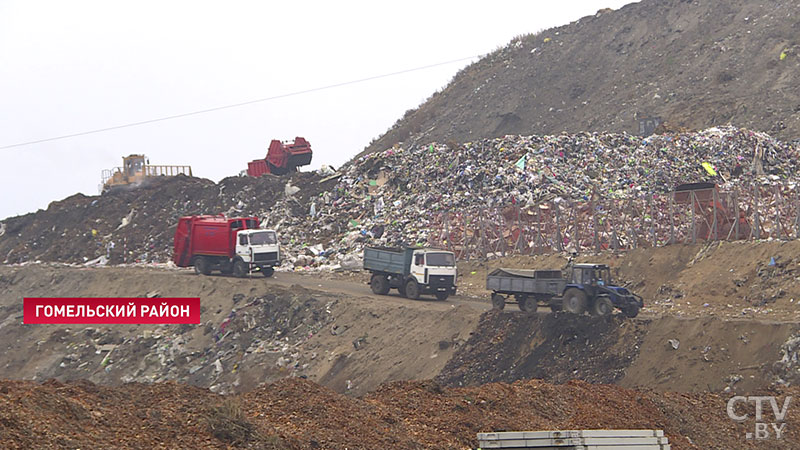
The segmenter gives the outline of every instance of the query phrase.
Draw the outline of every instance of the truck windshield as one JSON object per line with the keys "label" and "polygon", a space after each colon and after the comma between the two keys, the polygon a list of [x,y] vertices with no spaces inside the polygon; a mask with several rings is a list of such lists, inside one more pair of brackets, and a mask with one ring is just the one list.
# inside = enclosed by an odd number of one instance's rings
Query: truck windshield
{"label": "truck windshield", "polygon": [[451,267],[455,265],[454,256],[452,253],[426,253],[426,262],[428,266],[446,266]]}
{"label": "truck windshield", "polygon": [[255,232],[250,235],[250,245],[268,245],[277,243],[277,237],[275,232],[271,231],[264,231],[260,232]]}

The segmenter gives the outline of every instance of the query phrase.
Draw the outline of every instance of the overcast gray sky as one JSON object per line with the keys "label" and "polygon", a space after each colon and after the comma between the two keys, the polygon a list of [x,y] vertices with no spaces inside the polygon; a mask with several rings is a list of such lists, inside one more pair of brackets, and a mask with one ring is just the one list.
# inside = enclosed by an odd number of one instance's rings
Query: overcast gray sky
{"label": "overcast gray sky", "polygon": [[[287,94],[484,54],[507,44],[514,37],[569,23],[603,8],[619,8],[631,0],[493,1],[288,1],[70,1],[0,0],[0,147],[110,127]],[[77,192],[96,196],[102,170],[119,166],[123,155],[145,153],[153,164],[191,164],[195,175],[216,181],[244,170],[248,161],[265,156],[270,139],[288,140],[301,135],[310,141],[315,156],[307,171],[328,163],[338,168],[391,126],[407,110],[416,107],[447,84],[457,72],[475,59],[188,117],[30,145],[0,149],[0,219],[37,210]]]}

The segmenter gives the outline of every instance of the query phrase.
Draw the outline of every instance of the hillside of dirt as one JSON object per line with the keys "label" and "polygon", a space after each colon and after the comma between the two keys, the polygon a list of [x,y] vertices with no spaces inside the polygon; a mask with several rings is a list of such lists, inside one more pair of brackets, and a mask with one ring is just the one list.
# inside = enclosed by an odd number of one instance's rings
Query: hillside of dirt
{"label": "hillside of dirt", "polygon": [[512,134],[557,134],[563,132],[593,131],[639,133],[639,119],[659,117],[673,129],[683,127],[696,130],[728,123],[767,132],[786,140],[800,138],[800,18],[797,0],[742,0],[726,1],[644,0],[613,11],[605,9],[570,24],[519,37],[460,71],[442,91],[436,93],[416,109],[410,110],[383,135],[368,146],[364,153],[386,150],[397,143],[470,142]]}
{"label": "hillside of dirt", "polygon": [[[336,448],[365,449],[383,448],[426,449],[475,448],[477,432],[504,430],[618,428],[626,429],[663,429],[674,450],[764,448],[759,442],[745,440],[745,434],[753,430],[753,419],[738,424],[726,416],[727,397],[707,393],[691,394],[658,393],[577,382],[554,386],[537,380],[511,384],[497,383],[474,388],[444,388],[433,382],[400,382],[388,384],[362,399],[344,396],[306,380],[293,378],[266,385],[247,394],[223,397],[205,390],[172,383],[143,385],[130,383],[115,389],[86,382],[60,383],[52,380],[42,384],[14,381],[0,381],[0,434],[5,448],[159,448],[233,448],[294,449]],[[768,441],[771,449],[797,448],[799,421],[790,408],[783,439]],[[780,397],[799,394],[797,389],[770,392]]]}
{"label": "hillside of dirt", "polygon": [[[388,381],[434,378],[460,344],[467,340],[486,305],[465,299],[457,302],[412,301],[396,296],[375,297],[365,284],[283,273],[270,278],[201,277],[188,270],[165,270],[138,268],[80,268],[33,266],[0,266],[0,378],[38,380],[85,380],[112,385],[134,382],[176,381],[206,388],[219,393],[246,392],[263,383],[291,376],[306,377],[340,392],[361,395]],[[74,296],[79,297],[143,297],[149,295],[168,297],[196,296],[201,298],[201,324],[190,325],[23,325],[22,297]]]}
{"label": "hillside of dirt", "polygon": [[[732,395],[793,395],[799,382],[800,329],[787,300],[781,298],[763,315],[758,308],[736,320],[726,316],[725,296],[703,297],[710,306],[691,308],[695,296],[705,295],[686,281],[716,276],[711,260],[728,261],[738,270],[749,262],[735,254],[752,254],[751,264],[763,254],[793,255],[793,243],[766,242],[717,246],[673,246],[648,250],[654,264],[627,265],[646,252],[596,255],[613,263],[618,276],[643,279],[642,292],[660,292],[647,279],[664,264],[695,263],[674,272],[683,293],[670,308],[649,301],[636,319],[579,317],[563,313],[524,313],[509,305],[505,311],[491,311],[486,291],[479,298],[455,296],[444,302],[373,295],[361,276],[278,273],[270,279],[196,275],[191,269],[124,267],[76,267],[52,264],[0,265],[0,378],[20,381],[0,381],[0,434],[10,448],[108,447],[277,448],[472,448],[477,431],[590,428],[662,428],[676,448],[757,448],[743,437],[755,424],[734,422],[726,416],[725,404]],[[202,309],[200,325],[23,325],[22,297],[53,296],[200,296]],[[541,256],[461,263],[464,285],[477,282],[488,264],[556,264],[561,256]],[[771,448],[796,448],[798,438],[791,408],[784,441],[770,441]],[[790,271],[773,278],[794,290]]]}
{"label": "hillside of dirt", "polygon": [[[487,270],[485,263],[461,263],[464,290],[479,297],[456,296],[442,302],[431,299],[410,300],[395,294],[380,296],[372,294],[364,276],[326,276],[280,272],[270,279],[195,275],[191,269],[156,269],[121,267],[80,268],[44,264],[0,267],[0,343],[0,378],[79,380],[115,385],[131,382],[178,381],[221,393],[248,392],[262,383],[293,376],[306,377],[340,393],[363,395],[386,381],[436,379],[448,386],[471,386],[489,382],[540,379],[563,384],[573,379],[668,391],[746,392],[778,385],[798,385],[800,338],[796,306],[790,301],[796,287],[793,277],[775,277],[774,284],[785,283],[788,295],[760,307],[722,295],[712,296],[685,284],[690,280],[713,277],[716,267],[701,275],[701,263],[677,273],[673,280],[683,291],[661,290],[657,274],[666,270],[663,266],[627,265],[628,258],[637,259],[636,251],[609,258],[622,280],[641,279],[645,305],[637,319],[580,317],[565,313],[551,314],[543,307],[538,314],[523,313],[512,303],[503,311],[490,311],[489,293],[475,285]],[[22,297],[197,296],[201,298],[200,325],[23,325]],[[553,256],[522,263],[519,257],[490,263],[514,267],[547,267],[559,258]],[[676,246],[652,250],[652,257],[672,264]],[[753,255],[769,243],[748,244]],[[682,291],[679,297],[662,298]]]}
{"label": "hillside of dirt", "polygon": [[552,383],[566,383],[574,379],[595,383],[604,383],[663,391],[740,393],[767,388],[776,384],[795,384],[798,380],[794,344],[800,325],[793,323],[775,323],[755,321],[725,321],[712,318],[680,319],[672,317],[626,320],[618,315],[611,318],[576,317],[566,313],[528,315],[520,312],[492,312],[482,315],[480,321],[467,342],[460,346],[435,379],[446,386],[477,386],[492,382],[511,382],[530,379],[542,379]]}

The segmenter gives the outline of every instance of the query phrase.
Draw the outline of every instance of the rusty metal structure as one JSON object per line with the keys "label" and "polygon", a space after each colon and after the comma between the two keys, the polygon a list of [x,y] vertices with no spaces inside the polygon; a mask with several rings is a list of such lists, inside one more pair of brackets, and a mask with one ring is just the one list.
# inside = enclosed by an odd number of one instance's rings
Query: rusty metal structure
{"label": "rusty metal structure", "polygon": [[597,252],[605,250],[621,251],[643,247],[663,246],[672,244],[767,239],[800,239],[800,193],[792,186],[777,184],[743,184],[724,192],[712,183],[695,183],[678,186],[668,193],[651,193],[628,199],[604,198],[595,193],[586,201],[571,201],[560,198],[523,205],[517,204],[499,208],[485,208],[435,214],[428,225],[428,245],[453,251],[459,259],[483,259],[495,256],[560,252]]}

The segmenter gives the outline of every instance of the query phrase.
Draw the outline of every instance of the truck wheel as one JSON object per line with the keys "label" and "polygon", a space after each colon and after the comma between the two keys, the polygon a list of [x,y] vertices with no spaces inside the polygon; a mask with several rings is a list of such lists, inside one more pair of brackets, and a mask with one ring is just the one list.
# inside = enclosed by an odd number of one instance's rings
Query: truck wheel
{"label": "truck wheel", "polygon": [[238,261],[234,262],[233,271],[234,276],[241,278],[245,277],[248,273],[248,266],[245,262],[241,260],[236,260]]}
{"label": "truck wheel", "polygon": [[449,293],[445,292],[437,292],[435,295],[438,301],[444,301],[449,297]]}
{"label": "truck wheel", "polygon": [[605,296],[601,296],[596,298],[592,306],[592,310],[591,311],[592,315],[601,317],[610,315],[613,311],[613,305],[609,298]]}
{"label": "truck wheel", "polygon": [[410,299],[419,299],[420,293],[419,285],[416,280],[412,279],[406,283],[405,291],[406,289],[406,297]]}
{"label": "truck wheel", "polygon": [[581,316],[586,310],[587,304],[587,300],[585,292],[576,288],[568,288],[564,294],[562,302],[564,310]]}
{"label": "truck wheel", "polygon": [[530,298],[526,295],[517,295],[515,297],[517,301],[519,309],[524,312],[532,313],[537,311],[538,306],[538,301],[534,298]]}
{"label": "truck wheel", "polygon": [[635,318],[638,314],[640,309],[638,305],[634,304],[629,305],[629,306],[622,308],[622,312],[624,313],[626,317],[631,318]]}
{"label": "truck wheel", "polygon": [[503,310],[505,305],[505,297],[502,295],[497,293],[493,293],[491,298],[492,304],[492,308],[495,309],[499,310]]}
{"label": "truck wheel", "polygon": [[264,276],[265,277],[269,278],[270,277],[274,274],[274,268],[270,267],[263,267],[261,270],[261,271]]}
{"label": "truck wheel", "polygon": [[378,295],[386,295],[390,289],[388,281],[385,276],[376,274],[372,276],[370,284],[373,292]]}
{"label": "truck wheel", "polygon": [[201,256],[196,258],[194,263],[195,271],[198,274],[207,275],[211,274],[210,263],[206,258]]}

